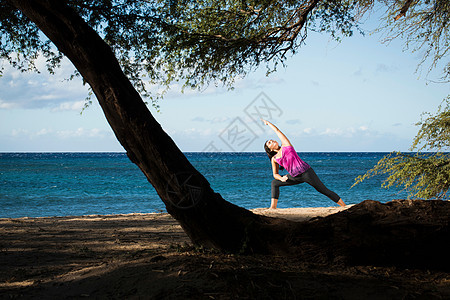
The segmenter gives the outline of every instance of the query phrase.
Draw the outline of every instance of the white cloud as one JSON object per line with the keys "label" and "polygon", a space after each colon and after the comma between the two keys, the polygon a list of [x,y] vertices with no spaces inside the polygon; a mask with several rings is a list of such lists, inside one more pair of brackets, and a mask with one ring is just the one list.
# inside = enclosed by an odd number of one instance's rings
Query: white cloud
{"label": "white cloud", "polygon": [[183,129],[182,134],[184,134],[194,136],[209,136],[213,134],[213,130],[210,128],[203,129],[193,128]]}
{"label": "white cloud", "polygon": [[65,111],[74,111],[81,112],[85,104],[85,103],[84,99],[83,101],[71,102],[65,102],[56,107],[51,109],[52,112]]}
{"label": "white cloud", "polygon": [[13,129],[11,132],[11,136],[15,137],[20,136],[29,135],[29,131],[24,129]]}
{"label": "white cloud", "polygon": [[29,80],[28,80],[27,84],[31,86],[36,86],[40,83],[36,80],[31,79]]}
{"label": "white cloud", "polygon": [[215,117],[211,119],[206,119],[200,116],[198,116],[194,118],[193,117],[192,121],[197,122],[204,122],[212,124],[222,123],[230,121],[230,118],[228,117]]}
{"label": "white cloud", "polygon": [[337,136],[338,136],[342,135],[344,131],[340,128],[326,128],[323,132],[319,133],[322,135]]}
{"label": "white cloud", "polygon": [[10,136],[15,137],[23,137],[31,139],[40,138],[45,136],[51,139],[59,139],[82,138],[104,138],[111,135],[111,133],[98,128],[86,129],[81,127],[74,130],[60,130],[56,131],[50,128],[44,128],[32,131],[24,129],[15,129],[11,130]]}
{"label": "white cloud", "polygon": [[32,98],[33,101],[52,102],[53,100],[57,100],[61,98],[61,95],[55,94],[45,94],[41,95],[38,95]]}
{"label": "white cloud", "polygon": [[56,133],[59,138],[63,138],[63,139],[79,137],[96,138],[103,138],[105,137],[105,133],[101,130],[96,128],[90,129],[79,128],[75,130],[65,130],[57,131]]}
{"label": "white cloud", "polygon": [[10,88],[14,88],[18,86],[19,85],[18,82],[14,81],[15,80],[10,80],[8,83],[8,85]]}
{"label": "white cloud", "polygon": [[35,133],[36,137],[37,136],[47,135],[53,132],[52,130],[48,129],[44,129],[46,128],[42,129]]}
{"label": "white cloud", "polygon": [[363,125],[356,128],[355,127],[339,128],[327,128],[320,130],[313,128],[306,128],[302,131],[296,136],[304,134],[310,136],[322,136],[335,137],[350,138],[354,138],[360,136],[376,136],[379,134],[370,130],[368,126]]}
{"label": "white cloud", "polygon": [[[0,90],[2,90],[2,98],[0,101],[0,109],[6,110],[9,109],[39,109],[46,108],[56,110],[73,110],[78,107],[81,100],[85,98],[88,94],[87,87],[83,86],[80,77],[70,81],[65,80],[72,74],[74,69],[71,63],[67,59],[62,62],[61,67],[57,70],[55,75],[51,75],[45,71],[40,74],[23,72],[19,72],[10,66],[6,64],[2,78],[0,78]],[[45,59],[40,57],[37,61],[37,67],[41,70],[45,70]],[[73,102],[73,105],[68,104]]]}
{"label": "white cloud", "polygon": [[200,138],[201,137],[208,137],[217,135],[223,130],[217,130],[210,128],[206,128],[202,129],[191,127],[193,128],[186,128],[181,130],[173,129],[168,129],[164,131],[172,137],[172,138],[177,137],[182,137],[184,138],[188,137],[191,139],[195,139],[196,137]]}
{"label": "white cloud", "polygon": [[13,79],[20,79],[21,75],[26,73],[24,73],[18,70],[11,67],[5,67],[5,71],[4,73],[5,75],[7,70],[8,71],[8,75]]}
{"label": "white cloud", "polygon": [[10,109],[15,107],[15,104],[14,103],[6,102],[2,100],[0,100],[0,109]]}
{"label": "white cloud", "polygon": [[303,129],[303,132],[306,134],[311,134],[315,132],[316,131],[312,128],[307,128]]}

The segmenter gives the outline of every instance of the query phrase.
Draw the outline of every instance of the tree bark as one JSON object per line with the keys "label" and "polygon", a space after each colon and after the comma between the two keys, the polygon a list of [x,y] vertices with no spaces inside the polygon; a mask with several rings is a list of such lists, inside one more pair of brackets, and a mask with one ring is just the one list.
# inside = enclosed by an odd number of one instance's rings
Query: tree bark
{"label": "tree bark", "polygon": [[334,263],[339,262],[355,264],[367,263],[444,268],[450,269],[447,256],[450,251],[449,230],[450,203],[446,201],[428,202],[395,202],[384,204],[372,201],[366,201],[338,214],[308,222],[300,223],[260,216],[230,203],[212,190],[208,182],[191,164],[153,117],[137,92],[122,71],[111,49],[89,25],[61,0],[7,0],[30,18],[71,61],[93,90],[115,135],[126,151],[131,161],[138,165],[165,204],[168,212],[179,222],[194,244],[232,252],[269,253],[294,255],[310,262],[321,263]]}

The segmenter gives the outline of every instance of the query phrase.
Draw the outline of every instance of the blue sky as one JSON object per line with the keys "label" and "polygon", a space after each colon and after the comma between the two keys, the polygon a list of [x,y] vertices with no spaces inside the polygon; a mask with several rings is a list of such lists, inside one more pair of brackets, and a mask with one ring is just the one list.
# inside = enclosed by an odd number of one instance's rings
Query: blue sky
{"label": "blue sky", "polygon": [[[445,96],[450,93],[450,85],[430,82],[440,77],[439,69],[427,75],[426,69],[420,72],[415,72],[421,57],[419,53],[403,52],[401,41],[395,41],[388,45],[382,44],[380,35],[355,36],[338,43],[329,39],[327,35],[310,32],[306,44],[295,55],[287,60],[287,66],[266,77],[264,66],[244,78],[237,79],[234,91],[212,85],[201,92],[187,90],[183,95],[175,85],[160,103],[161,113],[150,107],[152,114],[183,151],[263,151],[262,145],[267,139],[276,138],[274,134],[254,120],[256,110],[275,124],[286,134],[298,151],[407,151],[418,129],[414,124],[419,120],[422,112],[435,112]],[[22,73],[5,65],[4,75],[0,80],[0,152],[71,152],[124,151],[115,138],[95,100],[92,106],[80,115],[88,89],[82,86],[81,80],[65,81],[73,71],[72,63],[65,61],[56,75],[47,75],[41,61],[42,74]]]}

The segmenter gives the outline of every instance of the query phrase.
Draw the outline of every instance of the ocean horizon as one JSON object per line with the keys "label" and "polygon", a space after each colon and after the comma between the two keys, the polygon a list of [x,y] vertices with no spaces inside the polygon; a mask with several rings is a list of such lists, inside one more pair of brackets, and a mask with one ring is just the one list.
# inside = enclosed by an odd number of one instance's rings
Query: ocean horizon
{"label": "ocean horizon", "polygon": [[[1,152],[0,157],[0,218],[71,216],[166,212],[165,206],[150,183],[136,165],[129,160],[125,152]],[[264,152],[183,152],[196,169],[202,173],[210,183],[215,192],[220,193],[225,200],[247,209],[266,207],[270,206],[270,184],[273,178],[269,159]],[[384,156],[390,152],[298,152],[300,157],[311,165],[322,181],[328,188],[338,193],[347,204],[356,204],[368,199],[383,202],[406,198],[406,193],[399,189],[385,189],[380,186],[385,177],[381,176],[371,178],[351,189],[355,178],[371,168]],[[295,186],[281,187],[278,208],[298,207],[328,207],[336,204],[307,184],[303,183]]]}

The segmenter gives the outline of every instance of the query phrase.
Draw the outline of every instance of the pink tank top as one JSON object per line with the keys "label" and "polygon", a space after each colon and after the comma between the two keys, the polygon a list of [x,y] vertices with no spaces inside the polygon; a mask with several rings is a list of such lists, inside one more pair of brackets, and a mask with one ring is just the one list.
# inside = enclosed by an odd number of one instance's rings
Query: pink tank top
{"label": "pink tank top", "polygon": [[290,175],[294,177],[307,171],[310,167],[307,163],[300,159],[298,155],[294,149],[293,146],[284,146],[286,147],[282,147],[282,157],[278,159],[276,157],[275,159],[279,165],[283,166],[288,172]]}

